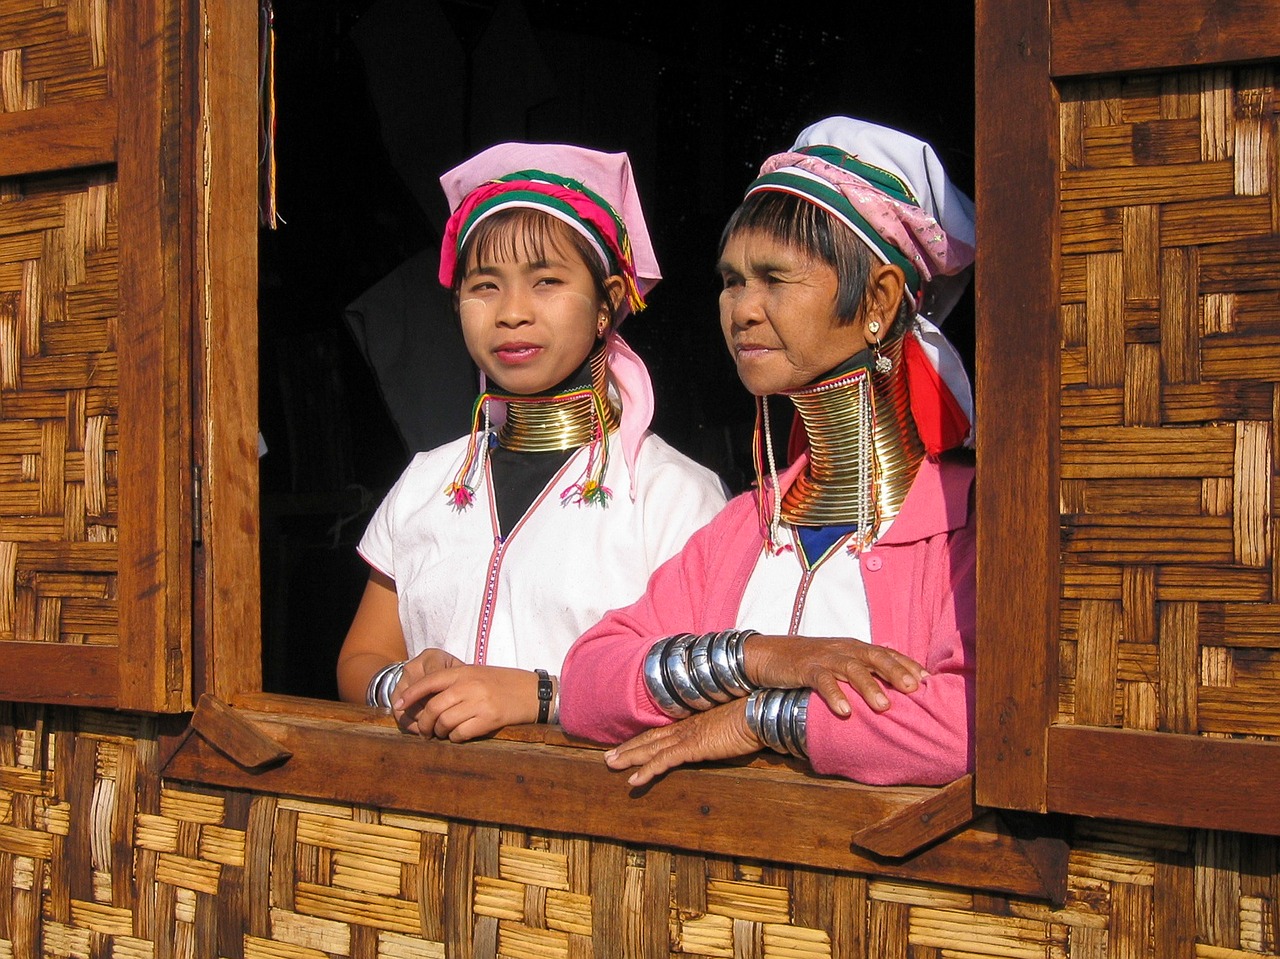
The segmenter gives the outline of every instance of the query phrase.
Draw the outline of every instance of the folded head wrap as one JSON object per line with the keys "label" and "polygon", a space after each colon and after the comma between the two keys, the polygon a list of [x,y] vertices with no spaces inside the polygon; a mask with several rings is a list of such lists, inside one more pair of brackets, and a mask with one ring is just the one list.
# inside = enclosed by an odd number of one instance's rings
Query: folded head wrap
{"label": "folded head wrap", "polygon": [[[571,145],[510,142],[492,146],[444,174],[440,179],[451,213],[446,225],[440,259],[439,282],[451,288],[459,256],[475,225],[503,209],[531,208],[551,215],[584,236],[600,258],[608,275],[622,275],[628,292],[618,311],[619,319],[645,308],[645,297],[661,278],[626,153],[606,153]],[[615,327],[607,336],[606,347],[610,381],[618,392],[622,407],[619,431],[631,480],[631,496],[635,497],[635,458],[653,415],[653,390],[648,371],[639,356],[622,340]]]}
{"label": "folded head wrap", "polygon": [[746,195],[764,190],[792,193],[822,208],[856,233],[882,262],[901,267],[918,311],[909,358],[919,350],[928,363],[908,362],[913,409],[926,446],[932,453],[973,441],[973,393],[961,358],[937,327],[959,299],[971,277],[975,253],[974,203],[949,181],[932,147],[912,135],[862,120],[838,116],[825,119],[804,129],[790,150],[767,159]]}

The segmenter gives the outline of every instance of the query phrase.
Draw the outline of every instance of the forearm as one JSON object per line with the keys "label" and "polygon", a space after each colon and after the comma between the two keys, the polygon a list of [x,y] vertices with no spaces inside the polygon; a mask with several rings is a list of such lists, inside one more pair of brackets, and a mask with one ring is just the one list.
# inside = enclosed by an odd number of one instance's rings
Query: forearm
{"label": "forearm", "polygon": [[905,694],[891,689],[885,690],[891,706],[883,712],[874,712],[857,696],[848,697],[853,710],[848,717],[836,716],[817,695],[810,695],[807,718],[807,743],[811,765],[816,772],[841,776],[869,784],[938,785],[955,779],[972,770],[972,678],[969,674],[954,673],[927,676],[915,693]]}
{"label": "forearm", "polygon": [[373,569],[338,658],[336,673],[340,698],[346,702],[365,703],[370,681],[379,670],[390,664],[408,659],[405,641],[398,618],[398,600],[394,581]]}
{"label": "forearm", "polygon": [[375,652],[361,652],[340,658],[337,667],[337,677],[339,696],[344,701],[354,703],[365,704],[369,684],[374,675],[385,666],[402,661],[387,654]]}
{"label": "forearm", "polygon": [[644,687],[643,661],[651,643],[643,634],[642,625],[623,613],[609,614],[572,647],[562,668],[561,723],[571,734],[601,742],[618,743],[652,726],[668,723],[669,719],[656,706]]}

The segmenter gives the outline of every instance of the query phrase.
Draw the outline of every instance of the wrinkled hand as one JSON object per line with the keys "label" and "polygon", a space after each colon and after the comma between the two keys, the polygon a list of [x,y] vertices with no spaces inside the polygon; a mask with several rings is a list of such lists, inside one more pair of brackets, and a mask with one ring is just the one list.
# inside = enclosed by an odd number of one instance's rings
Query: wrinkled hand
{"label": "wrinkled hand", "polygon": [[641,786],[674,767],[688,763],[745,756],[761,750],[764,746],[749,730],[745,716],[745,699],[738,699],[665,726],[650,729],[605,753],[605,761],[610,768],[617,770],[639,767],[627,780],[630,786]]}
{"label": "wrinkled hand", "polygon": [[894,650],[849,638],[815,638],[795,636],[755,635],[745,640],[744,657],[747,676],[753,682],[764,687],[809,688],[814,690],[837,716],[849,716],[852,708],[839,684],[842,680],[851,686],[874,711],[882,712],[890,707],[881,682],[903,693],[914,692],[928,673],[920,663]]}
{"label": "wrinkled hand", "polygon": [[407,686],[397,688],[396,712],[399,716],[402,708],[406,717],[412,712],[412,721],[401,727],[411,732],[459,742],[485,735],[505,726],[536,721],[538,711],[537,678],[533,672],[510,668],[462,664],[453,658],[453,665],[432,670]]}

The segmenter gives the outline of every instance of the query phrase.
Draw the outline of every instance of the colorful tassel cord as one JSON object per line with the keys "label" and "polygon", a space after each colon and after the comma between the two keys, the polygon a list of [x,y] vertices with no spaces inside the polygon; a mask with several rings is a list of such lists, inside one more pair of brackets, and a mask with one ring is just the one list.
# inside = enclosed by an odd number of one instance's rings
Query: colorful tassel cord
{"label": "colorful tassel cord", "polygon": [[273,230],[284,222],[279,213],[277,203],[277,172],[275,147],[276,129],[274,12],[271,0],[260,0],[259,21],[260,30],[259,44],[259,215],[261,224]]}
{"label": "colorful tassel cord", "polygon": [[612,496],[612,490],[603,483],[608,463],[608,444],[603,425],[606,421],[605,399],[600,391],[588,389],[566,394],[566,398],[575,398],[584,395],[590,395],[595,413],[596,431],[588,449],[587,462],[578,481],[561,492],[561,505],[581,505],[607,507]]}
{"label": "colorful tassel cord", "polygon": [[[487,447],[489,432],[487,405],[489,394],[483,393],[477,397],[473,407],[470,436],[464,460],[453,481],[448,484],[443,491],[451,506],[457,511],[467,510],[474,502],[478,472],[483,463],[484,454]],[[485,418],[484,429],[480,430],[482,410]]]}
{"label": "colorful tassel cord", "polygon": [[[765,546],[772,555],[778,555],[794,548],[789,544],[781,543],[781,495],[772,440],[767,397],[756,397],[757,412],[753,440],[753,463],[758,487],[757,504],[760,526],[765,538]],[[769,482],[766,482],[765,471],[767,466]]]}

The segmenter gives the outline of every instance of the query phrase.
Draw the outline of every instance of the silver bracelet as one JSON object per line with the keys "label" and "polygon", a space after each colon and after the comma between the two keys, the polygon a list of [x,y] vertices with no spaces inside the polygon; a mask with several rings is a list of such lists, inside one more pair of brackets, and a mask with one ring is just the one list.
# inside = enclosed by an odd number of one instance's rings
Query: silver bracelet
{"label": "silver bracelet", "polygon": [[806,688],[758,688],[748,695],[746,705],[746,721],[751,734],[773,751],[807,759],[807,706],[811,691]]}
{"label": "silver bracelet", "polygon": [[658,641],[647,652],[643,668],[646,686],[660,709],[671,718],[686,718],[693,711],[704,711],[746,695],[756,687],[745,677],[744,640],[757,633],[753,630],[725,630],[696,636],[688,633],[677,634]]}
{"label": "silver bracelet", "polygon": [[707,642],[707,646],[715,674],[720,685],[735,697],[747,696],[756,686],[746,676],[745,670],[744,647],[747,638],[759,634],[754,630],[727,630],[711,635]]}
{"label": "silver bracelet", "polygon": [[695,638],[692,634],[681,634],[668,645],[663,661],[663,676],[669,691],[687,708],[697,711],[706,711],[716,704],[706,696],[694,679],[690,669],[688,651]]}
{"label": "silver bracelet", "polygon": [[695,684],[704,697],[718,704],[724,703],[736,698],[720,681],[711,658],[710,650],[712,643],[718,634],[709,634],[698,638],[689,648],[688,655],[689,667]]}
{"label": "silver bracelet", "polygon": [[668,647],[681,637],[679,635],[656,641],[647,653],[644,662],[644,677],[646,686],[661,711],[669,717],[677,719],[688,717],[692,713],[675,696],[670,690],[663,672],[664,664]]}
{"label": "silver bracelet", "polygon": [[403,661],[386,665],[377,671],[372,677],[367,688],[366,697],[366,704],[372,707],[392,708],[391,695],[402,677],[407,661]]}

